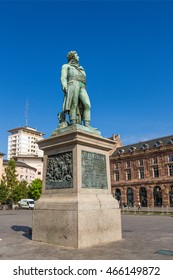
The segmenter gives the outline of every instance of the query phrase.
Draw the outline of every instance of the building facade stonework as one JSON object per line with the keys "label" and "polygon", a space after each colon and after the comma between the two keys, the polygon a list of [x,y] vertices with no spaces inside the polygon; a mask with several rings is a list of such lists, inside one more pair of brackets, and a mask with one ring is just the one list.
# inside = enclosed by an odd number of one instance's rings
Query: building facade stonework
{"label": "building facade stonework", "polygon": [[138,206],[140,201],[142,207],[173,207],[173,135],[137,143],[126,146],[122,146],[116,149],[110,158],[111,174],[111,179],[112,193],[119,201],[121,205],[133,207],[134,206]]}
{"label": "building facade stonework", "polygon": [[[32,181],[37,178],[37,169],[23,162],[16,161],[15,163],[16,169],[17,179],[20,181],[27,181],[28,185],[31,184]],[[8,160],[3,160],[3,165],[2,174],[5,175],[5,168],[6,168],[8,164]]]}
{"label": "building facade stonework", "polygon": [[34,179],[38,179],[42,180],[43,172],[43,157],[36,156],[32,156],[26,155],[27,156],[22,155],[24,156],[20,155],[22,156],[15,156],[13,157],[16,162],[16,164],[19,162],[25,163],[27,165],[35,169],[36,171],[35,170],[35,175]]}

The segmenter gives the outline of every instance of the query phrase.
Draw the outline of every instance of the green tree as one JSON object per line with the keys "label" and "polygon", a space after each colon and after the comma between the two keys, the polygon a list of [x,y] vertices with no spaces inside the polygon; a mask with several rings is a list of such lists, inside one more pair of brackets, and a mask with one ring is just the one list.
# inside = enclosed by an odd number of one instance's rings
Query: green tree
{"label": "green tree", "polygon": [[28,193],[28,197],[35,200],[39,199],[41,195],[42,189],[42,180],[38,179],[36,179],[32,181],[29,187]]}
{"label": "green tree", "polygon": [[24,181],[18,182],[18,183],[14,189],[13,190],[11,196],[14,203],[17,204],[18,201],[24,198],[28,198],[28,190],[27,183],[28,185],[27,181],[26,181],[22,180]]}
{"label": "green tree", "polygon": [[5,202],[7,200],[8,196],[8,193],[7,188],[1,181],[0,188],[0,204]]}
{"label": "green tree", "polygon": [[5,169],[5,173],[2,177],[1,184],[2,187],[3,185],[3,192],[6,192],[6,199],[11,201],[13,203],[15,202],[13,198],[13,193],[16,187],[18,186],[19,182],[17,178],[16,165],[14,159],[10,159],[6,168]]}

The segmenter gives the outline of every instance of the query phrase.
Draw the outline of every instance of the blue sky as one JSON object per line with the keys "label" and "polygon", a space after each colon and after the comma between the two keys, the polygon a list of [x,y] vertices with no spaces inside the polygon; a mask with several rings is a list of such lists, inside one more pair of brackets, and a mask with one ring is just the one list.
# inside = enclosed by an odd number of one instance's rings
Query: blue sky
{"label": "blue sky", "polygon": [[26,124],[25,110],[27,98],[29,103],[28,112],[28,125],[45,133],[45,137],[49,137],[51,133],[57,126],[57,113],[61,111],[62,107],[63,94],[60,83],[60,72],[62,64],[66,63],[66,53],[71,50],[76,50],[80,57],[80,64],[84,67],[87,74],[87,90],[91,100],[91,125],[98,128],[104,137],[109,137],[113,134],[120,134],[123,143],[127,144],[173,134],[172,110],[173,96],[173,1],[100,1],[0,1],[0,92],[1,96],[0,125],[0,151],[7,153],[8,130]]}

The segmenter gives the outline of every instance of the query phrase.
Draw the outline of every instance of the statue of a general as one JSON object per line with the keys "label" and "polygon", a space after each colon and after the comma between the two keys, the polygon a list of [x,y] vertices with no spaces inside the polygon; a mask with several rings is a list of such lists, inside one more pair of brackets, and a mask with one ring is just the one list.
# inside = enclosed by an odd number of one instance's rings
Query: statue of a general
{"label": "statue of a general", "polygon": [[63,110],[63,114],[68,114],[69,118],[70,124],[82,124],[85,126],[90,127],[90,109],[91,107],[89,97],[86,90],[86,74],[83,67],[79,65],[79,57],[76,51],[70,51],[67,55],[68,63],[63,65],[62,67],[61,74],[61,81],[62,87],[64,94]]}

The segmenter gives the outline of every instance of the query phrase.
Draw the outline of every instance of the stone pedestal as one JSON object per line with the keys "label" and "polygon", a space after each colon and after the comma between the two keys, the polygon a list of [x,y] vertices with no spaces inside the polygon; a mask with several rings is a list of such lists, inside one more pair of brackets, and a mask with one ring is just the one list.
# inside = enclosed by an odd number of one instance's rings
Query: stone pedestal
{"label": "stone pedestal", "polygon": [[33,213],[32,239],[35,241],[40,241],[68,247],[79,248],[83,248],[99,244],[116,241],[121,239],[121,216],[117,201],[112,197],[110,181],[109,152],[114,146],[115,142],[84,130],[79,126],[71,126],[69,130],[39,142],[39,148],[44,150],[44,155],[43,190],[41,198],[37,201]]}

